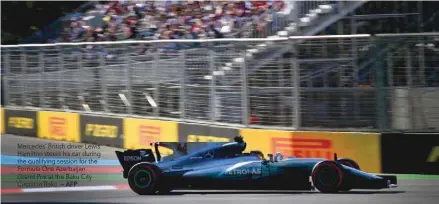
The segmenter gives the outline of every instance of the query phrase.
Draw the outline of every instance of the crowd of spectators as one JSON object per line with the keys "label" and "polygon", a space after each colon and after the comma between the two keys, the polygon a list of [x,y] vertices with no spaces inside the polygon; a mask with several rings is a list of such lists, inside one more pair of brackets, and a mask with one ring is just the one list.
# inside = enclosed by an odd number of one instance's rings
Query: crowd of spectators
{"label": "crowd of spectators", "polygon": [[112,41],[132,39],[154,40],[163,39],[198,39],[232,37],[251,37],[255,32],[259,32],[260,37],[266,37],[262,31],[269,29],[274,29],[279,28],[279,16],[288,11],[288,4],[281,0],[251,1],[193,1],[189,0],[181,1],[140,1],[112,1],[102,4],[96,4],[95,8],[83,14],[74,17],[64,22],[63,30],[59,38],[49,42],[79,42]]}

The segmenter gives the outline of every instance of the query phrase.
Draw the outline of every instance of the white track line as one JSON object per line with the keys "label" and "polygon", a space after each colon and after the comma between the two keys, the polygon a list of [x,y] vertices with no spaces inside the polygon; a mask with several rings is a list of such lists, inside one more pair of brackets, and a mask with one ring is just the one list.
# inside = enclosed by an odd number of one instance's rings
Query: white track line
{"label": "white track line", "polygon": [[110,190],[115,190],[119,189],[118,187],[109,185],[105,185],[107,186],[89,186],[69,187],[59,187],[39,188],[25,188],[21,190],[26,193],[45,192],[54,192],[73,191],[91,191]]}

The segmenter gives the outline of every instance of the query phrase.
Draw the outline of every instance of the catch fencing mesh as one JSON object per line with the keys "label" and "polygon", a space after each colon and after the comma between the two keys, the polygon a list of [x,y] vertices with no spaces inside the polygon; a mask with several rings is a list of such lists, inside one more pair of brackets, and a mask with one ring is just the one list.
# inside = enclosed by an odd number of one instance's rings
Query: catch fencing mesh
{"label": "catch fencing mesh", "polygon": [[71,43],[48,45],[32,45],[2,46],[2,69],[5,105],[11,107],[32,107],[41,109],[129,115],[151,118],[176,120],[192,122],[223,124],[253,127],[319,129],[428,130],[439,126],[439,105],[435,102],[439,98],[438,41],[439,35],[435,33],[419,34],[396,34],[328,36],[295,36],[287,38],[194,40],[140,41],[89,43]]}

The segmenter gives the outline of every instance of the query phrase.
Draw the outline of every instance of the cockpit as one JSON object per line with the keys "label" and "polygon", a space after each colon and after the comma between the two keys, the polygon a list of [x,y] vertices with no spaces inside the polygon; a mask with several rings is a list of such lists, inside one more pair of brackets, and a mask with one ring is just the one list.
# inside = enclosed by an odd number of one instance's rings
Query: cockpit
{"label": "cockpit", "polygon": [[[235,142],[225,143],[215,143],[203,144],[207,146],[201,147],[195,147],[196,150],[188,153],[187,148],[182,154],[181,147],[179,150],[179,146],[175,147],[170,147],[178,145],[176,143],[172,144],[168,143],[154,143],[157,161],[162,161],[162,156],[159,150],[159,146],[174,149],[174,153],[171,155],[167,155],[163,161],[168,161],[183,157],[188,157],[191,159],[207,159],[218,158],[216,159],[223,158],[232,158],[237,157],[243,155],[243,152],[246,148],[246,143],[242,139],[242,137],[236,137]],[[184,144],[188,146],[186,147],[200,145],[198,144]]]}
{"label": "cockpit", "polygon": [[[215,143],[201,144],[197,143],[191,144],[187,144],[187,147],[194,145],[199,147],[195,147],[196,150],[189,152],[187,151],[192,148],[186,148],[183,152],[178,143],[169,144],[171,143],[165,144],[154,143],[157,161],[163,162],[166,161],[170,161],[183,159],[187,159],[193,162],[204,160],[217,159],[224,159],[240,157],[247,156],[253,156],[258,158],[256,159],[264,160],[268,162],[277,162],[283,160],[283,155],[279,153],[273,156],[272,154],[268,154],[268,159],[267,161],[261,151],[251,151],[248,153],[243,153],[246,148],[246,144],[241,137],[236,137],[234,142],[226,143]],[[171,155],[167,155],[162,161],[162,159],[158,146],[165,146],[171,148],[171,145],[177,146],[171,149],[175,149],[174,153]],[[204,145],[206,146],[199,146]]]}

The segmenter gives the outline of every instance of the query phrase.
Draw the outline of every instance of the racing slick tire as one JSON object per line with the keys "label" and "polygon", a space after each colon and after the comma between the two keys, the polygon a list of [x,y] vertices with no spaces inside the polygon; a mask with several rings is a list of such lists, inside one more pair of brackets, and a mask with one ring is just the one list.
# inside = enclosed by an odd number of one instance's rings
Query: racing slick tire
{"label": "racing slick tire", "polygon": [[355,169],[360,170],[360,168],[358,164],[353,160],[348,158],[340,158],[342,159],[338,159],[337,161],[346,166],[348,166]]}
{"label": "racing slick tire", "polygon": [[342,166],[338,163],[334,161],[328,161],[324,161],[319,163],[315,165],[312,171],[311,176],[312,182],[314,187],[322,193],[336,193],[340,191],[342,187],[344,178],[344,172]]}
{"label": "racing slick tire", "polygon": [[[353,160],[348,158],[342,158],[338,160],[337,161],[343,165],[359,170],[360,170],[360,168],[358,164]],[[348,191],[352,190],[352,183],[350,182],[345,182],[340,190],[343,191]]]}
{"label": "racing slick tire", "polygon": [[134,192],[140,195],[151,195],[156,193],[157,192],[157,188],[160,177],[160,171],[158,167],[150,163],[146,162],[142,162],[135,165],[130,169],[128,175],[127,179],[130,187]]}

